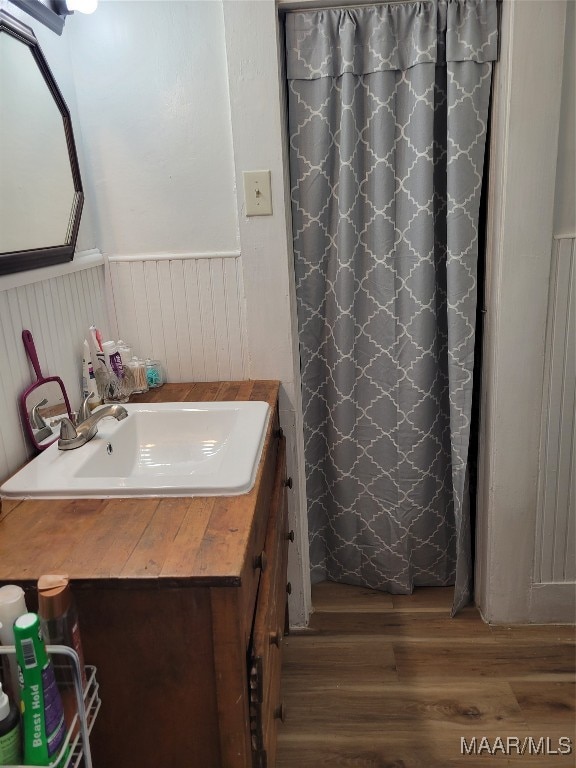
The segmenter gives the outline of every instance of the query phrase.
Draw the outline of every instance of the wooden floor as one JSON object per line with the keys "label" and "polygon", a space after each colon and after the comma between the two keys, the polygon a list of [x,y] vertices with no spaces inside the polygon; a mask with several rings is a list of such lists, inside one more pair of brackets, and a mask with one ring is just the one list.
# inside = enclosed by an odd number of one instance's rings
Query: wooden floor
{"label": "wooden floor", "polygon": [[[279,725],[278,768],[463,768],[513,766],[560,768],[576,766],[575,701],[575,629],[567,626],[491,627],[483,623],[475,607],[468,607],[454,619],[448,618],[453,594],[450,588],[421,588],[411,596],[393,596],[360,588],[323,582],[313,589],[314,613],[308,630],[284,638],[283,698],[286,708],[286,721]],[[572,754],[528,754],[532,744],[524,738],[533,737],[535,746],[543,750],[558,749],[560,736],[572,739]],[[498,737],[506,750],[506,738],[517,736],[525,754],[503,754]],[[461,737],[470,749],[476,736],[478,754],[461,754]],[[511,751],[516,752],[516,742],[510,742]]]}

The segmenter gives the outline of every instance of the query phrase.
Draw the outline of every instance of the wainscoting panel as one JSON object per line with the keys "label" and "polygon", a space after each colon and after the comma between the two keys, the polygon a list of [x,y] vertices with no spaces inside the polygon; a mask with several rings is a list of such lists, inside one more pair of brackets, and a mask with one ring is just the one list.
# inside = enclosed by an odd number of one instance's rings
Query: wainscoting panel
{"label": "wainscoting panel", "polygon": [[35,375],[26,355],[21,338],[22,330],[29,329],[33,334],[42,371],[45,376],[58,375],[63,379],[73,408],[79,407],[81,392],[82,346],[90,324],[97,324],[107,335],[108,327],[104,295],[104,267],[100,265],[60,276],[14,287],[0,288],[0,483],[21,466],[33,452],[26,440],[19,410],[19,397],[22,391],[35,380]]}
{"label": "wainscoting panel", "polygon": [[575,497],[576,469],[575,409],[576,401],[576,247],[574,238],[559,238],[554,241],[551,272],[550,297],[547,327],[547,356],[544,385],[539,502],[536,537],[534,580],[536,584],[556,584],[576,581],[576,501]]}
{"label": "wainscoting panel", "polygon": [[249,377],[241,261],[238,254],[210,255],[193,255],[183,258],[133,259],[111,258],[109,268],[119,335],[141,356],[159,359],[164,366],[169,382],[244,379]]}

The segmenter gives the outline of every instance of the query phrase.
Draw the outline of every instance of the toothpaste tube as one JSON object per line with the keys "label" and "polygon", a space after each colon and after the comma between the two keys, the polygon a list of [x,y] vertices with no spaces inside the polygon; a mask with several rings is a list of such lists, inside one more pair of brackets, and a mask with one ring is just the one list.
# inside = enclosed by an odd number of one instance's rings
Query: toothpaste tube
{"label": "toothpaste tube", "polygon": [[103,349],[107,366],[114,372],[118,379],[122,379],[125,375],[122,358],[114,341],[110,340],[103,343]]}

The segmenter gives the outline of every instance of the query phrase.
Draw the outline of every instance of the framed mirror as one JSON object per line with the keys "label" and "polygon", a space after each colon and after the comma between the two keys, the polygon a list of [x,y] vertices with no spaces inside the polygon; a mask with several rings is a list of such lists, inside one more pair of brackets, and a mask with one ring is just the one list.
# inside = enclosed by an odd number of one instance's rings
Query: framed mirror
{"label": "framed mirror", "polygon": [[66,262],[73,259],[84,198],[70,115],[67,107],[32,30],[0,7],[0,275]]}
{"label": "framed mirror", "polygon": [[22,339],[26,352],[36,375],[36,381],[26,388],[20,397],[20,408],[22,415],[22,421],[32,444],[37,451],[42,451],[58,439],[62,417],[72,418],[68,396],[64,383],[59,376],[44,376],[40,367],[40,363],[32,335],[26,328],[22,333]]}
{"label": "framed mirror", "polygon": [[36,450],[41,451],[48,447],[59,438],[60,422],[63,417],[70,417],[71,410],[66,391],[60,381],[53,378],[32,386],[25,393],[21,404],[23,419],[30,440]]}
{"label": "framed mirror", "polygon": [[32,333],[26,329],[22,331],[22,338],[26,352],[36,375],[36,380],[21,394],[20,403],[23,422],[31,442],[38,452],[45,449],[58,439],[59,433],[59,423],[64,416],[71,418],[72,414],[68,397],[63,381],[57,376],[45,377],[42,372]]}

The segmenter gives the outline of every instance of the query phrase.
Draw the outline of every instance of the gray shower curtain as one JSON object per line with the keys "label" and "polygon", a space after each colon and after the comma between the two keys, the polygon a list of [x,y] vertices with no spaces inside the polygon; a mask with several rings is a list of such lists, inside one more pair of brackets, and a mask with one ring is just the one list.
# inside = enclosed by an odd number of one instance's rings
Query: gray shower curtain
{"label": "gray shower curtain", "polygon": [[427,0],[370,7],[299,12],[286,15],[286,39],[294,248],[302,378],[311,565],[313,580],[328,579],[400,593],[410,592],[415,585],[455,585],[454,612],[470,600],[471,564],[467,470],[473,371],[479,207],[492,66],[497,50],[497,0]]}

